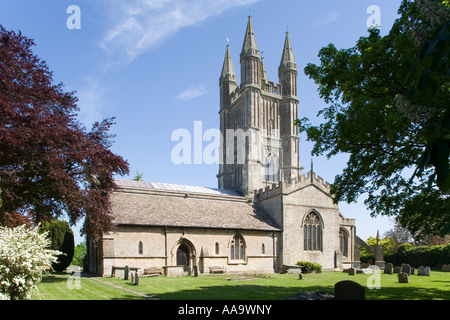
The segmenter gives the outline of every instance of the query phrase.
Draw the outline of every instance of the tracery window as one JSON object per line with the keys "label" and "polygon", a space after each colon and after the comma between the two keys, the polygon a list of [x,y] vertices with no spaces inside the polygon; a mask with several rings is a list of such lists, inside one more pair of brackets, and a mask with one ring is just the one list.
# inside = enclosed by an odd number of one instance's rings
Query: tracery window
{"label": "tracery window", "polygon": [[265,179],[268,181],[275,182],[279,182],[279,172],[278,168],[279,168],[278,158],[273,154],[269,154],[266,158],[265,163]]}
{"label": "tracery window", "polygon": [[304,250],[309,251],[322,251],[322,231],[323,227],[319,215],[315,212],[311,212],[307,214],[304,220],[303,226],[304,232]]}
{"label": "tracery window", "polygon": [[237,234],[235,234],[231,242],[230,247],[230,259],[233,260],[244,260],[245,258],[245,243],[241,235]]}

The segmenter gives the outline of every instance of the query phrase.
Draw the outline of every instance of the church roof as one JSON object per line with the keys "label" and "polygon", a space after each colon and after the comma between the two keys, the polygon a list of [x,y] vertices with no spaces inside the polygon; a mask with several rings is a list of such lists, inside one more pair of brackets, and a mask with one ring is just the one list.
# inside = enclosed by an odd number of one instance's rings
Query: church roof
{"label": "church roof", "polygon": [[210,188],[138,181],[116,180],[116,184],[121,188],[111,194],[112,208],[112,215],[115,219],[114,223],[121,225],[161,226],[182,227],[213,228],[226,229],[251,230],[282,231],[268,215],[258,208],[246,198],[233,191]]}

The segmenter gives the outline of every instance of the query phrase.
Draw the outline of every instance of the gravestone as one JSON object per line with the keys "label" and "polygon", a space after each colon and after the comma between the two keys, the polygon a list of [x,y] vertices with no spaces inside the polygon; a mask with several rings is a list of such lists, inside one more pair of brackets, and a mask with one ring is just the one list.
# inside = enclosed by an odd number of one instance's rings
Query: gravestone
{"label": "gravestone", "polygon": [[124,271],[124,280],[128,280],[129,276],[129,267],[127,266],[125,266]]}
{"label": "gravestone", "polygon": [[450,263],[449,265],[445,264],[443,266],[442,264],[441,271],[446,272],[450,272]]}
{"label": "gravestone", "polygon": [[198,265],[194,265],[193,267],[194,277],[198,277]]}
{"label": "gravestone", "polygon": [[411,270],[410,275],[414,275],[415,273],[415,268],[413,267],[411,267]]}
{"label": "gravestone", "polygon": [[344,280],[339,282],[335,284],[334,291],[336,300],[365,300],[365,288],[361,285],[353,281],[348,280]]}
{"label": "gravestone", "polygon": [[387,274],[392,274],[393,272],[393,264],[391,263],[387,263],[385,264],[384,273]]}
{"label": "gravestone", "polygon": [[393,273],[399,274],[401,271],[401,267],[399,266],[394,266]]}
{"label": "gravestone", "polygon": [[398,274],[398,282],[401,283],[408,283],[408,274],[406,273],[402,273],[404,272]]}
{"label": "gravestone", "polygon": [[139,285],[139,277],[137,272],[135,273],[134,274],[134,283],[133,281],[134,285]]}
{"label": "gravestone", "polygon": [[348,270],[348,274],[351,275],[355,275],[356,271],[355,268],[349,268]]}
{"label": "gravestone", "polygon": [[409,264],[404,264],[401,270],[401,273],[406,273],[408,276],[411,275],[411,268]]}
{"label": "gravestone", "polygon": [[418,271],[418,275],[425,276],[430,276],[430,267],[427,267],[419,266]]}

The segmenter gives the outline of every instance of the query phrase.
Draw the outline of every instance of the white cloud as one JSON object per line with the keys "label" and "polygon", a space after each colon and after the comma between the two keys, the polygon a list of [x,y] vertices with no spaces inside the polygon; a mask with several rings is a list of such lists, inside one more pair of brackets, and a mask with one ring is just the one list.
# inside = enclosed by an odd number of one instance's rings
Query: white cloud
{"label": "white cloud", "polygon": [[100,79],[90,76],[86,80],[86,86],[77,91],[78,104],[77,104],[80,110],[78,114],[78,118],[86,127],[89,130],[91,126],[94,122],[103,120],[102,115],[102,110],[105,104],[105,98],[106,94],[105,89],[100,83]]}
{"label": "white cloud", "polygon": [[206,19],[212,16],[220,14],[229,8],[253,3],[260,0],[143,0],[117,0],[115,1],[105,0],[104,3],[108,12],[111,26],[100,42],[100,46],[106,51],[111,54],[117,59],[117,54],[122,59],[129,62],[150,48],[176,33],[179,29],[189,26]]}
{"label": "white cloud", "polygon": [[200,85],[196,87],[192,87],[188,88],[182,92],[177,96],[177,99],[184,101],[188,101],[195,98],[199,97],[209,92],[201,85]]}
{"label": "white cloud", "polygon": [[334,11],[329,12],[326,16],[319,21],[318,25],[324,25],[332,23],[336,21],[339,17],[339,13],[335,10],[332,10]]}

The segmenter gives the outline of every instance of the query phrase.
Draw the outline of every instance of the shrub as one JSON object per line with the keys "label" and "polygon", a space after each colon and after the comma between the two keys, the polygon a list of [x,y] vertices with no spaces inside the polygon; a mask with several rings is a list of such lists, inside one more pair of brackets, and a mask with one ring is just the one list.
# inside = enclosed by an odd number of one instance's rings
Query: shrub
{"label": "shrub", "polygon": [[321,273],[322,271],[322,266],[319,264],[307,261],[298,261],[296,264],[300,266],[303,266],[302,271],[304,273],[310,273],[316,271],[314,272]]}
{"label": "shrub", "polygon": [[61,253],[58,251],[47,249],[50,243],[46,233],[40,234],[36,228],[28,228],[24,225],[14,228],[0,227],[0,300],[4,299],[17,300],[31,299],[32,290],[37,290],[37,285],[40,281],[45,269],[49,267],[52,263],[56,261],[56,255]]}
{"label": "shrub", "polygon": [[402,244],[397,252],[389,256],[385,256],[385,261],[393,263],[395,265],[399,265],[402,263],[406,263],[414,267],[423,266],[429,266],[433,268],[440,268],[444,264],[450,264],[450,244],[444,245],[415,247],[410,244]]}

